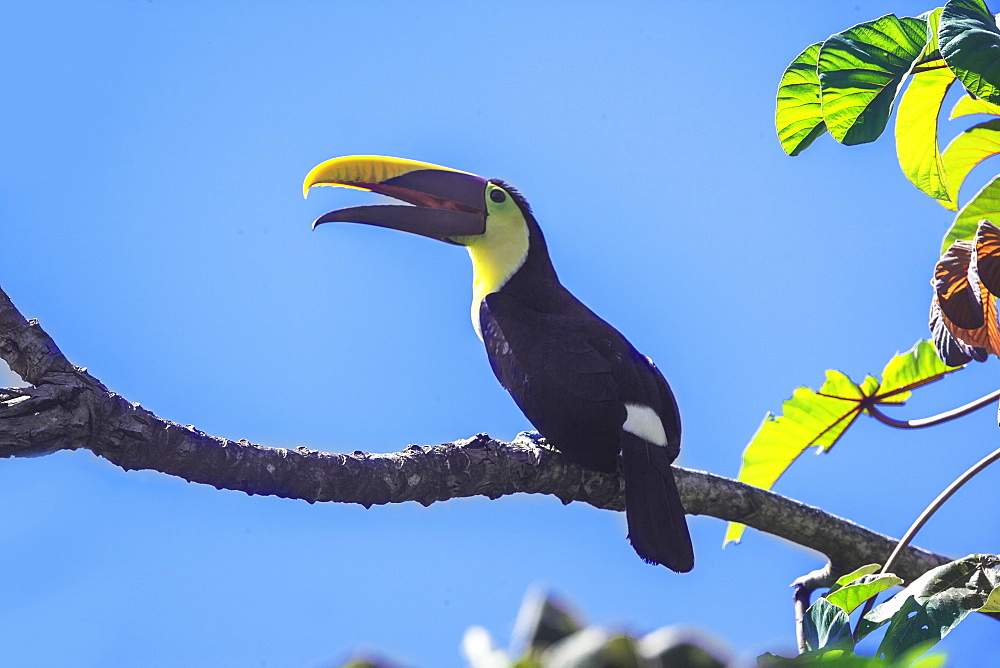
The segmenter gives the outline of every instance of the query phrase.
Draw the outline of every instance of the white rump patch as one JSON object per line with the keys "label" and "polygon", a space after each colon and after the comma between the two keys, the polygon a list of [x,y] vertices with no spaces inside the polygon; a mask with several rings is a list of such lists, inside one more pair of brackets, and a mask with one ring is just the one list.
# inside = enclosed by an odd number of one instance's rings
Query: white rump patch
{"label": "white rump patch", "polygon": [[664,428],[660,419],[654,410],[648,406],[637,404],[626,404],[627,418],[623,426],[624,430],[643,439],[648,442],[660,446],[666,446],[667,442]]}

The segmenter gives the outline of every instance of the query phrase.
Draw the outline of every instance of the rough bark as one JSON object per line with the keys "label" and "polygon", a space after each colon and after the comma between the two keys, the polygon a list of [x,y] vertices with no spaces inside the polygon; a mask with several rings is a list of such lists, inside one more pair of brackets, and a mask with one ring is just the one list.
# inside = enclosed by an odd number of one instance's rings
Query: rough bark
{"label": "rough bark", "polygon": [[[334,454],[302,448],[271,448],[244,441],[233,442],[161,418],[109,390],[83,368],[73,366],[36,321],[27,321],[0,289],[0,357],[32,387],[0,389],[0,457],[38,456],[66,449],[87,449],[126,470],[150,469],[224,489],[317,502],[326,501],[370,505],[414,501],[425,505],[454,498],[481,495],[493,499],[518,492],[555,495],[565,503],[581,501],[603,509],[623,510],[621,477],[588,471],[570,463],[543,442],[521,437],[508,444],[483,435],[436,446],[412,446],[392,454]],[[821,552],[831,561],[833,572],[844,573],[866,563],[881,563],[893,549],[895,540],[801,502],[709,473],[674,467],[686,511],[739,522]],[[950,559],[911,546],[893,570],[907,581]]]}

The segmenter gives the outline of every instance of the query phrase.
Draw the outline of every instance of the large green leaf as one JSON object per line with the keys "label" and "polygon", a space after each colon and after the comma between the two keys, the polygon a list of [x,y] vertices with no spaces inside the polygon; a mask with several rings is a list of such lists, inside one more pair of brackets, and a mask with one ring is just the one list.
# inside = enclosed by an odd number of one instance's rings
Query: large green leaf
{"label": "large green leaf", "polygon": [[767,414],[745,450],[738,479],[743,482],[769,490],[792,462],[810,446],[819,446],[826,450],[833,446],[842,434],[860,414],[860,402],[865,393],[845,375],[837,370],[828,370],[823,389],[835,394],[825,395],[806,387],[797,388],[790,399],[782,403],[782,415]]}
{"label": "large green leaf", "polygon": [[[828,452],[868,405],[882,404],[901,405],[909,396],[910,390],[935,380],[962,367],[944,365],[930,341],[920,341],[906,353],[898,354],[884,367],[882,382],[869,375],[860,385],[838,370],[827,370],[825,381],[818,391],[805,387],[797,388],[790,399],[784,402],[779,416],[768,413],[744,451],[738,481],[769,490],[780,477],[807,448],[814,446]],[[725,542],[738,541],[746,526],[732,521],[727,528]]]}
{"label": "large green leaf", "polygon": [[938,34],[940,18],[943,8],[939,7],[919,15],[917,18],[926,21],[927,41],[921,53],[916,61],[918,65],[922,65],[927,62],[941,59],[939,48]]}
{"label": "large green leaf", "polygon": [[944,238],[941,249],[942,256],[956,240],[973,240],[980,220],[987,219],[1000,225],[1000,176],[994,178],[979,191],[966,205],[961,208],[951,227]]}
{"label": "large green leaf", "polygon": [[977,114],[985,114],[1000,115],[1000,106],[987,101],[972,97],[967,94],[961,97],[952,109],[949,120],[953,120],[966,115]]}
{"label": "large green leaf", "polygon": [[804,636],[808,650],[815,650],[829,648],[853,649],[854,643],[852,638],[848,614],[841,608],[832,604],[824,598],[820,598],[809,607],[803,620],[803,628]]}
{"label": "large green leaf", "polygon": [[913,74],[911,81],[900,99],[895,126],[895,134],[898,159],[903,172],[916,187],[931,197],[942,201],[945,206],[957,210],[950,197],[949,178],[938,146],[938,119],[945,96],[956,78],[942,61],[935,61]]}
{"label": "large green leaf", "polygon": [[796,156],[826,131],[821,105],[817,62],[821,43],[816,43],[807,48],[795,58],[782,75],[778,88],[775,119],[777,133],[783,149],[791,156]]}
{"label": "large green leaf", "polygon": [[889,621],[889,625],[882,642],[877,649],[877,656],[891,661],[906,651],[914,647],[924,647],[928,648],[934,645],[940,637],[935,638],[935,631],[932,627],[933,621],[928,614],[927,609],[916,601],[915,597],[907,595],[897,613]]}
{"label": "large green leaf", "polygon": [[951,0],[944,5],[940,20],[938,36],[941,55],[969,91],[975,96],[995,103],[1000,102],[1000,34],[994,17],[982,0]]}
{"label": "large green leaf", "polygon": [[972,555],[932,569],[913,582],[901,592],[865,615],[859,626],[859,634],[861,638],[888,622],[890,624],[877,655],[891,660],[915,646],[923,644],[929,647],[949,633],[951,629],[969,614],[985,605],[994,589],[1000,584],[1000,557],[993,555]]}
{"label": "large green leaf", "polygon": [[872,597],[892,587],[902,584],[904,580],[892,574],[874,574],[861,576],[856,580],[829,593],[825,597],[830,603],[843,609],[845,613],[849,615],[860,605]]}
{"label": "large green leaf", "polygon": [[1000,153],[1000,118],[992,121],[977,124],[958,135],[947,147],[942,157],[948,175],[949,197],[950,206],[942,201],[944,207],[957,211],[958,191],[971,170],[977,165],[988,158]]}
{"label": "large green leaf", "polygon": [[899,85],[921,54],[927,41],[926,22],[921,19],[896,17],[890,14],[875,20],[857,25],[826,40],[820,49],[818,66],[823,114],[826,125],[836,140],[851,145],[874,141],[885,129]]}

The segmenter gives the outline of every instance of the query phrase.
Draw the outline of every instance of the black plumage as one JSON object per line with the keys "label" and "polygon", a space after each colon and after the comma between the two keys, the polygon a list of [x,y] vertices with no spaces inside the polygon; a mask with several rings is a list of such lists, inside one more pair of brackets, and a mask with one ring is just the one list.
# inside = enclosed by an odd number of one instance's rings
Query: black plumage
{"label": "black plumage", "polygon": [[[680,449],[680,417],[671,388],[651,360],[639,353],[617,330],[600,318],[562,286],[551,263],[543,236],[524,198],[503,183],[518,204],[529,226],[529,250],[524,262],[499,290],[485,296],[480,305],[480,328],[494,374],[537,430],[570,460],[589,469],[611,473],[621,466],[624,477],[629,540],[642,558],[684,573],[693,567],[693,551],[682,505],[670,466]],[[624,429],[629,406],[651,408],[662,424],[667,443],[658,445]]]}

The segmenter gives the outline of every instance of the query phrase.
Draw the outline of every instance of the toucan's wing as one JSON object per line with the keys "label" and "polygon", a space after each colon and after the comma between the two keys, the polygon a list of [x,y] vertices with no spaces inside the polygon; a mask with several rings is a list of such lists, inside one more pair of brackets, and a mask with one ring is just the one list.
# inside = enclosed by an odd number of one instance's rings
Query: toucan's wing
{"label": "toucan's wing", "polygon": [[663,426],[667,442],[665,448],[671,462],[679,455],[681,438],[681,423],[679,409],[674,395],[667,381],[651,359],[640,355],[650,373],[650,378],[654,386],[659,402],[655,408]]}
{"label": "toucan's wing", "polygon": [[621,446],[621,428],[626,416],[612,362],[601,353],[593,340],[594,332],[575,326],[574,318],[537,312],[501,293],[493,293],[484,298],[480,308],[480,325],[490,362],[496,376],[534,426],[557,448],[574,461],[588,468],[610,472],[616,470]]}
{"label": "toucan's wing", "polygon": [[[617,469],[619,452],[623,454],[627,521],[631,544],[642,558],[683,573],[692,569],[694,557],[683,508],[670,465],[679,452],[680,430],[676,404],[666,381],[649,359],[641,355],[616,331],[598,318],[569,318],[536,312],[500,292],[486,296],[480,307],[480,326],[494,373],[535,427],[570,459],[588,468],[610,472]],[[653,443],[627,430],[628,406],[654,411],[663,425],[662,442]]]}

